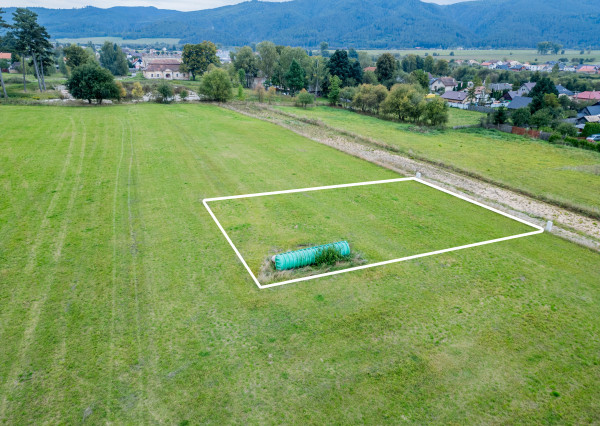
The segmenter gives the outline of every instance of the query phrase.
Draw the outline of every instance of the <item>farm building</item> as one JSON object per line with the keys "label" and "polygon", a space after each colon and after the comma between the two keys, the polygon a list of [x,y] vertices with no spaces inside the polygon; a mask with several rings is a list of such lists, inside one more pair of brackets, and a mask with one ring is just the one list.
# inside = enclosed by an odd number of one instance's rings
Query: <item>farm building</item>
{"label": "farm building", "polygon": [[152,59],[148,64],[146,68],[143,72],[144,77],[150,79],[182,80],[189,80],[189,73],[180,70],[181,64],[181,60],[177,58],[162,58],[160,59]]}

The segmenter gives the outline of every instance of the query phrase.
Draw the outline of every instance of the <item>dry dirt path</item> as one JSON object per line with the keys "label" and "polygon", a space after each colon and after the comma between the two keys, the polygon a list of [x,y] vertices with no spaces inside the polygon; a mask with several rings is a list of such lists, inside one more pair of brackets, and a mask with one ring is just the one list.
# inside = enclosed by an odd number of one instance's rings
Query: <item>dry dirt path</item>
{"label": "dry dirt path", "polygon": [[249,103],[222,104],[222,106],[248,116],[271,122],[317,142],[324,144],[354,156],[382,166],[407,176],[420,172],[423,178],[455,192],[465,195],[510,214],[529,220],[543,227],[549,219],[554,223],[552,233],[600,252],[600,221],[568,210],[476,179],[432,164],[412,159],[376,146],[327,126],[323,126],[318,123],[312,123],[295,116],[275,110],[267,106]]}

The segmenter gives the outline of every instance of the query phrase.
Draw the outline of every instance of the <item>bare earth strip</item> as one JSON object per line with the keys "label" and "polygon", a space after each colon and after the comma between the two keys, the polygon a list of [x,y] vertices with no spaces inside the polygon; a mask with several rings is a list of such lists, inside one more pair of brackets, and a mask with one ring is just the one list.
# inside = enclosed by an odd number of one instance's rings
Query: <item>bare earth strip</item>
{"label": "bare earth strip", "polygon": [[354,156],[382,166],[407,176],[420,172],[426,180],[432,181],[445,188],[476,199],[510,214],[532,221],[542,226],[548,219],[559,225],[553,227],[552,232],[561,237],[593,249],[600,252],[600,226],[597,220],[567,210],[467,176],[445,170],[437,166],[405,157],[365,143],[349,136],[344,135],[329,127],[298,120],[291,119],[292,115],[282,113],[269,107],[246,103],[235,103],[222,106],[248,116],[271,122],[312,140],[329,146]]}

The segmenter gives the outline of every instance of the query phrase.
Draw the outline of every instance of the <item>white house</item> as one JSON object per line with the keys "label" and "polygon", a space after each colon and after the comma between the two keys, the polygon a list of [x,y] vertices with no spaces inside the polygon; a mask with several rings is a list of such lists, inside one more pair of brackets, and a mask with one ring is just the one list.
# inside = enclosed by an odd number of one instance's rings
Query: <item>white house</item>
{"label": "white house", "polygon": [[180,71],[181,64],[181,60],[177,58],[162,58],[160,59],[153,59],[149,61],[147,66],[143,72],[144,77],[148,79],[184,80],[189,80],[189,73]]}
{"label": "white house", "polygon": [[458,83],[454,78],[450,77],[442,77],[434,80],[430,85],[430,90],[433,92],[439,92],[443,91],[443,93],[450,91],[454,91],[458,87]]}

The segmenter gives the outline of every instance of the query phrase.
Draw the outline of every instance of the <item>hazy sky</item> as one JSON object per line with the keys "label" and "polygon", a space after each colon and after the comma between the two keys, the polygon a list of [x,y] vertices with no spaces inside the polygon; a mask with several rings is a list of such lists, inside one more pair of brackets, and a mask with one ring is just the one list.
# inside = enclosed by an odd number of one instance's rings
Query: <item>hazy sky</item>
{"label": "hazy sky", "polygon": [[[194,10],[212,8],[232,4],[239,3],[239,0],[82,0],[1,0],[1,7],[17,7],[33,6],[52,8],[77,8],[87,6],[93,6],[106,8],[116,6],[153,6],[161,9]],[[422,0],[428,2],[442,4],[448,4],[466,0]]]}

